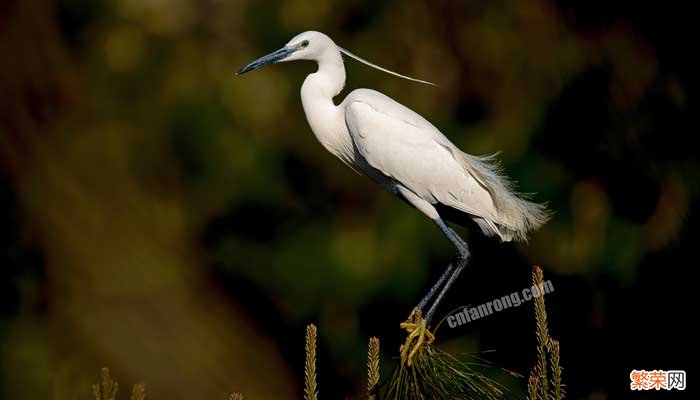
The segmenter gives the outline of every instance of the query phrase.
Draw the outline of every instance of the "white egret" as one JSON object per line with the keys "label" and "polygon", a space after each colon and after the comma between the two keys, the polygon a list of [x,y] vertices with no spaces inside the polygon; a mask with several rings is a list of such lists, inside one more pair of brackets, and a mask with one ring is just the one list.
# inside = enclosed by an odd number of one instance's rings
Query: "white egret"
{"label": "white egret", "polygon": [[[252,62],[239,70],[239,75],[268,64],[297,60],[316,61],[319,69],[306,77],[301,89],[301,98],[305,114],[315,136],[327,150],[353,169],[360,171],[390,192],[404,200],[430,218],[453,244],[457,251],[456,267],[450,264],[439,280],[417,306],[418,318],[401,325],[409,330],[412,336],[420,336],[420,340],[411,353],[413,355],[422,342],[425,335],[432,337],[426,327],[443,297],[465,266],[469,255],[468,246],[442,218],[438,211],[440,208],[473,220],[487,236],[494,236],[503,241],[517,240],[526,241],[529,233],[545,223],[549,214],[545,205],[531,202],[514,192],[512,182],[502,175],[494,156],[474,156],[463,152],[428,121],[415,112],[379,92],[368,89],[355,89],[337,106],[333,100],[344,87],[346,76],[341,53],[387,73],[409,80],[428,84],[432,83],[408,77],[375,65],[338,46],[324,33],[309,30],[294,37],[283,48]],[[437,294],[423,321],[420,316],[425,306]]]}

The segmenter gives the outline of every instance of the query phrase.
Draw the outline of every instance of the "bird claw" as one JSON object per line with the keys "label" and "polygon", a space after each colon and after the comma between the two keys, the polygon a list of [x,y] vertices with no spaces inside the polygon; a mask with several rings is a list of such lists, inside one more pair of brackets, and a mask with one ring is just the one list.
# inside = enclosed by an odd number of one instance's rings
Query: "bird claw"
{"label": "bird claw", "polygon": [[422,311],[418,308],[414,308],[406,321],[400,324],[400,327],[408,332],[408,335],[405,342],[400,348],[402,362],[406,362],[408,366],[412,366],[412,359],[423,345],[430,345],[435,339],[434,335],[427,328],[425,319],[422,318]]}

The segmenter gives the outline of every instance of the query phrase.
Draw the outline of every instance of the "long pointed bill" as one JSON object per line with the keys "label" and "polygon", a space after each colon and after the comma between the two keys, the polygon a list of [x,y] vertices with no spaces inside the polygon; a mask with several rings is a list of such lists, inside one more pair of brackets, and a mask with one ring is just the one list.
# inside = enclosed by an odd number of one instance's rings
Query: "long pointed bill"
{"label": "long pointed bill", "polygon": [[236,76],[253,70],[269,64],[277,63],[285,58],[297,49],[291,49],[284,47],[274,52],[260,58],[250,63],[237,71]]}

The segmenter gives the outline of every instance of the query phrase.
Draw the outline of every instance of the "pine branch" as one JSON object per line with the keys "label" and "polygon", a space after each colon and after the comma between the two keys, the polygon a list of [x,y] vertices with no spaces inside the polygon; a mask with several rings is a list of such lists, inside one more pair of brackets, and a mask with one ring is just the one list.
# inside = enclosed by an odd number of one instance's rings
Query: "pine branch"
{"label": "pine branch", "polygon": [[316,367],[316,352],[317,330],[316,326],[312,324],[307,326],[305,350],[306,351],[305,370],[305,381],[304,400],[317,400]]}
{"label": "pine branch", "polygon": [[550,362],[552,379],[551,398],[555,400],[562,400],[564,396],[562,388],[561,374],[560,359],[560,347],[559,342],[555,340],[550,337],[549,340]]}
{"label": "pine branch", "polygon": [[528,400],[537,400],[538,395],[539,377],[539,376],[535,370],[533,370],[530,375],[528,381]]}
{"label": "pine branch", "polygon": [[132,389],[132,393],[130,399],[131,400],[145,400],[146,396],[145,391],[145,384],[135,384]]}
{"label": "pine branch", "polygon": [[94,396],[96,400],[114,400],[116,396],[118,389],[118,383],[112,380],[110,373],[108,368],[104,367],[101,371],[101,376],[102,382],[99,384],[94,384],[92,387]]}
{"label": "pine branch", "polygon": [[467,363],[444,351],[430,345],[420,347],[413,360],[412,366],[408,366],[407,363],[400,363],[389,382],[385,396],[385,400],[495,400],[503,398],[503,387],[495,381],[479,371],[489,365],[483,365],[483,361],[476,365]]}
{"label": "pine branch", "polygon": [[[543,400],[548,399],[549,389],[547,359],[547,347],[549,339],[547,320],[544,298],[543,294],[539,292],[539,296],[535,298],[535,310],[537,327],[536,332],[537,341],[538,345],[537,350],[537,360],[535,368],[539,376],[539,393],[538,397]],[[533,270],[532,279],[533,286],[541,289],[543,282],[543,271],[539,266],[535,266]]]}
{"label": "pine branch", "polygon": [[379,371],[380,349],[380,343],[378,338],[373,337],[369,339],[368,352],[368,360],[367,364],[368,372],[368,383],[367,388],[369,400],[375,400],[376,396],[375,395],[376,388],[379,381]]}

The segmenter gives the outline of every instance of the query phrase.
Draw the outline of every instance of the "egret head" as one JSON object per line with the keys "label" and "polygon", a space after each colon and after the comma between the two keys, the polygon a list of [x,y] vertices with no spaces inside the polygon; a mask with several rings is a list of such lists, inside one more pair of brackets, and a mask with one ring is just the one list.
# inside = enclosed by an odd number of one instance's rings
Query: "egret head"
{"label": "egret head", "polygon": [[314,31],[306,31],[294,37],[282,48],[258,59],[241,68],[237,73],[239,75],[261,67],[265,65],[281,62],[297,60],[319,60],[326,52],[339,52],[338,48],[332,40],[326,35],[320,32]]}
{"label": "egret head", "polygon": [[[287,61],[300,60],[311,60],[319,62],[325,59],[332,60],[341,53],[361,62],[371,67],[395,76],[412,81],[436,86],[434,83],[409,77],[376,65],[336,45],[331,38],[321,32],[313,31],[306,31],[294,37],[282,48],[258,59],[241,68],[236,74],[239,75],[261,67],[265,65],[270,64]],[[337,58],[341,64],[343,58]]]}

